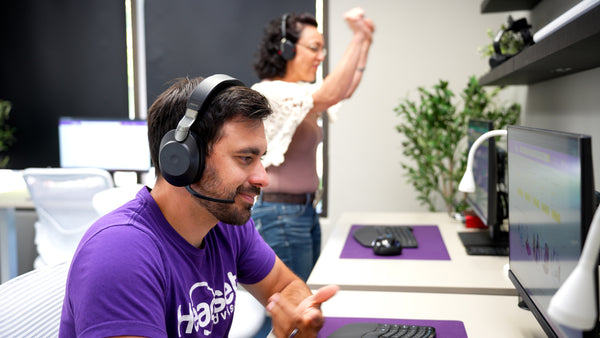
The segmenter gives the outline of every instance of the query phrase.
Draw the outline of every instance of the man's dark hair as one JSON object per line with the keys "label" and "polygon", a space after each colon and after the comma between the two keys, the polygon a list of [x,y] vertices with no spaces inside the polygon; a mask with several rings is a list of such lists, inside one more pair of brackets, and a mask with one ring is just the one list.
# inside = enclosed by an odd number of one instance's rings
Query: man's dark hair
{"label": "man's dark hair", "polygon": [[[236,86],[227,88],[216,94],[199,114],[190,129],[200,141],[199,149],[203,150],[205,155],[209,155],[213,145],[219,140],[224,123],[238,117],[247,120],[254,120],[259,122],[272,113],[267,99],[261,94],[247,87],[241,86]],[[149,109],[147,118],[148,126],[148,138],[152,162],[155,168],[156,176],[160,175],[159,150],[162,137],[169,131],[176,128],[178,123],[185,114],[188,98],[196,87],[204,78],[199,77],[194,79],[182,78],[174,80],[173,84],[159,96]]]}
{"label": "man's dark hair", "polygon": [[[281,24],[282,22],[282,16],[274,19],[265,26],[263,36],[255,55],[254,69],[260,79],[270,79],[276,77],[284,77],[286,70],[286,62],[278,53],[282,36]],[[312,14],[308,13],[297,14],[293,13],[287,17],[286,24],[286,39],[295,44],[299,40],[302,29],[307,25],[311,26],[318,27],[317,21]]]}

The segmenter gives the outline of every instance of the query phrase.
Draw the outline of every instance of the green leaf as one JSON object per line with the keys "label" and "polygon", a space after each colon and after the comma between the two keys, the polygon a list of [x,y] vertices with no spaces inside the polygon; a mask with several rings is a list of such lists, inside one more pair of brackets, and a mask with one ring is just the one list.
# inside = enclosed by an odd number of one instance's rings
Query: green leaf
{"label": "green leaf", "polygon": [[418,87],[419,100],[413,101],[405,97],[393,111],[401,118],[401,122],[395,126],[396,131],[404,135],[406,139],[402,141],[403,153],[409,160],[400,164],[407,178],[417,192],[417,199],[420,204],[427,206],[429,210],[434,210],[436,196],[445,202],[447,210],[457,212],[466,209],[465,194],[456,190],[466,167],[466,158],[468,149],[459,148],[459,144],[465,144],[468,120],[473,118],[494,120],[496,128],[502,128],[509,124],[516,124],[520,115],[521,107],[515,103],[504,105],[496,102],[496,98],[502,88],[498,87],[487,91],[479,84],[476,76],[470,76],[458,99],[450,89],[448,81],[441,80],[430,88]]}

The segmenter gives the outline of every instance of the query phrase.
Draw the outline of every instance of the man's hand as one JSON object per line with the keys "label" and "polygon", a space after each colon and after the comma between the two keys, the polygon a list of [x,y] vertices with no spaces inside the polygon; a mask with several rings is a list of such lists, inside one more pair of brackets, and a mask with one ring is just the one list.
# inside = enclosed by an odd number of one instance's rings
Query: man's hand
{"label": "man's hand", "polygon": [[334,296],[339,289],[337,285],[330,285],[319,289],[316,293],[309,296],[296,305],[294,301],[286,298],[282,293],[275,293],[269,299],[267,310],[271,315],[273,324],[273,332],[276,337],[316,337],[318,332],[324,324],[324,318],[320,309],[320,305]]}

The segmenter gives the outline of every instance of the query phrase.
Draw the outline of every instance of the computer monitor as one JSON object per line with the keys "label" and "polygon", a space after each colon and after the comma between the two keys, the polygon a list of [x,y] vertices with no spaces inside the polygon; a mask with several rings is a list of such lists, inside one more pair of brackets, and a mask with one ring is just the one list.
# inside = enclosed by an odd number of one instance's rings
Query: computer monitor
{"label": "computer monitor", "polygon": [[[488,227],[488,231],[470,232],[460,232],[459,236],[469,254],[487,254],[481,250],[475,250],[474,246],[480,249],[489,247],[488,254],[503,255],[508,255],[508,237],[507,232],[502,230],[502,224],[505,217],[507,204],[504,182],[505,151],[497,146],[496,139],[492,137],[481,143],[475,152],[473,167],[473,174],[475,181],[475,192],[467,194],[466,201],[475,214]],[[493,121],[485,120],[471,119],[468,124],[468,133],[469,149],[480,136],[489,131],[494,130]]]}
{"label": "computer monitor", "polygon": [[82,167],[92,167],[105,169],[111,171],[122,171],[145,172],[150,169],[151,163],[147,132],[147,124],[145,120],[112,119],[104,118],[90,118],[60,117],[58,126],[59,144],[60,166],[65,168]]}
{"label": "computer monitor", "polygon": [[[579,259],[595,209],[595,194],[591,149],[591,137],[584,135],[523,127],[508,127],[508,158],[509,230],[510,249],[509,258],[509,278],[515,286],[525,305],[533,314],[549,337],[598,337],[598,324],[593,332],[581,332],[558,324],[549,317],[547,310],[552,297],[575,267]],[[596,278],[596,290],[599,285]]]}

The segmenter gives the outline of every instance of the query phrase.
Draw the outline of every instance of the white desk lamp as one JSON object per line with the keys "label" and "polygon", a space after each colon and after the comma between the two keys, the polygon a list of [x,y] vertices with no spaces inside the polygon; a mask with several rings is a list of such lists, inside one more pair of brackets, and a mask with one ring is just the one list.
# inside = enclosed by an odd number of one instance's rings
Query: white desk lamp
{"label": "white desk lamp", "polygon": [[507,136],[507,130],[492,130],[485,133],[478,137],[471,147],[468,154],[467,165],[464,175],[459,185],[458,190],[462,192],[466,192],[471,193],[475,192],[475,185],[473,173],[473,166],[474,158],[476,151],[480,144],[484,142],[488,139],[492,137],[499,136]]}
{"label": "white desk lamp", "polygon": [[[580,330],[592,330],[598,320],[596,305],[597,297],[594,282],[595,265],[600,251],[600,206],[595,213],[579,261],[575,268],[552,298],[548,310],[550,317],[560,324]],[[493,130],[483,134],[474,142],[469,151],[466,171],[459,185],[459,191],[466,192],[475,192],[475,184],[472,169],[476,149],[490,137],[507,135],[507,130]]]}
{"label": "white desk lamp", "polygon": [[584,330],[592,330],[598,320],[598,316],[596,306],[598,299],[595,288],[594,277],[595,267],[600,249],[600,208],[598,208],[595,213],[583,248],[581,256],[575,268],[552,298],[549,305],[548,312],[551,318],[563,325],[577,329]]}

